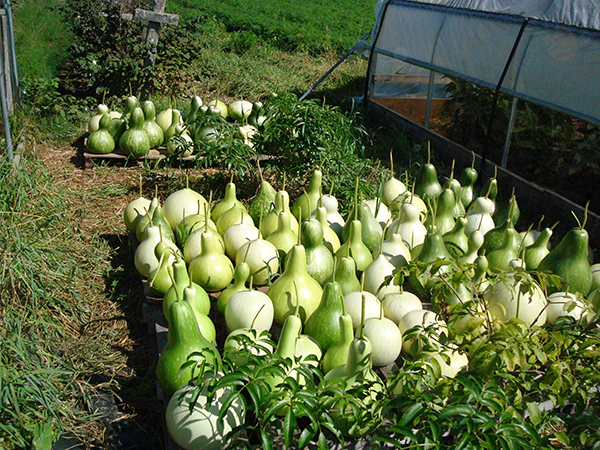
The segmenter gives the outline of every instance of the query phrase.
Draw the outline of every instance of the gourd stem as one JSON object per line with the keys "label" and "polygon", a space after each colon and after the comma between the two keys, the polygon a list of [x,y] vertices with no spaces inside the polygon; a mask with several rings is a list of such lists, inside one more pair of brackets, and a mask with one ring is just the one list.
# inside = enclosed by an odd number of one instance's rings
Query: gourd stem
{"label": "gourd stem", "polygon": [[430,141],[428,141],[427,146],[427,164],[430,164],[431,160],[431,150]]}
{"label": "gourd stem", "polygon": [[[167,269],[168,274],[173,286],[175,286],[176,285],[173,272],[173,266],[168,266]],[[179,289],[174,289],[176,296],[177,301],[182,301],[181,295],[178,290]]]}
{"label": "gourd stem", "polygon": [[286,177],[286,173],[287,172],[283,171],[282,189],[282,191],[285,191]]}
{"label": "gourd stem", "polygon": [[143,177],[141,173],[140,172],[139,179],[139,196],[141,199],[142,195],[143,181]]}
{"label": "gourd stem", "polygon": [[357,220],[358,214],[358,193],[359,179],[360,178],[356,177],[355,184],[354,207],[354,220]]}
{"label": "gourd stem", "polygon": [[366,302],[366,295],[363,293],[361,297],[361,321],[360,325],[359,336],[361,340],[364,339],[364,324],[365,320]]}
{"label": "gourd stem", "polygon": [[473,168],[474,170],[474,168],[476,157],[474,150],[472,153],[472,161],[471,168]]}
{"label": "gourd stem", "polygon": [[249,279],[249,291],[252,291],[253,287],[253,276],[251,275]]}
{"label": "gourd stem", "polygon": [[[263,303],[255,315],[251,323],[250,328],[253,329],[254,329],[255,322],[260,314],[262,310],[263,310],[266,305],[264,304]],[[251,288],[250,289],[251,291]]]}
{"label": "gourd stem", "polygon": [[393,156],[393,150],[390,150],[390,179],[394,177],[394,173]]}
{"label": "gourd stem", "polygon": [[[302,208],[300,205],[299,210],[299,224],[301,227],[302,219]],[[300,245],[301,245],[301,229],[298,229],[298,234],[297,239],[298,237],[297,244]]]}

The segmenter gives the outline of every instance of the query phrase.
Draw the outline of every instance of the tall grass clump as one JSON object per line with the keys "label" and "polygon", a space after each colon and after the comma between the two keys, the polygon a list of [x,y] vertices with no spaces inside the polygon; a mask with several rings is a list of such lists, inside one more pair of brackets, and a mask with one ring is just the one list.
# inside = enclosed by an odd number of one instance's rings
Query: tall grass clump
{"label": "tall grass clump", "polygon": [[86,243],[83,237],[74,232],[77,215],[70,204],[68,191],[59,188],[39,162],[26,164],[16,169],[2,157],[0,163],[0,402],[0,449],[27,448],[46,449],[64,429],[79,435],[94,422],[94,412],[85,409],[81,396],[88,395],[84,376],[99,363],[95,354],[100,352],[94,346],[107,345],[92,340],[88,342],[81,339],[80,330],[89,318],[92,304],[97,300],[94,293],[102,279],[99,273],[106,270],[106,250],[102,245]]}

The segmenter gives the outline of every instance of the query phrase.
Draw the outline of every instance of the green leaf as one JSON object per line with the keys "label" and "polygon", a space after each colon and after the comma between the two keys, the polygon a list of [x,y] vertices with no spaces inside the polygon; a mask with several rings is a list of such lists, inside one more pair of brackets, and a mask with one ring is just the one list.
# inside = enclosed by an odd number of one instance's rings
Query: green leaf
{"label": "green leaf", "polygon": [[290,448],[292,444],[295,429],[296,425],[296,419],[292,408],[288,408],[284,421],[283,426],[284,441],[286,446],[286,448]]}
{"label": "green leaf", "polygon": [[541,422],[541,411],[538,404],[535,402],[527,402],[527,408],[529,412],[530,413],[529,418],[533,425],[538,426]]}
{"label": "green leaf", "polygon": [[54,434],[53,426],[52,422],[48,422],[44,425],[36,424],[34,431],[34,437],[32,442],[34,450],[51,450],[53,444],[54,438],[53,434]]}
{"label": "green leaf", "polygon": [[409,425],[413,423],[413,419],[417,416],[423,411],[425,410],[425,406],[421,403],[416,403],[412,405],[405,411],[397,425],[400,427],[404,427]]}
{"label": "green leaf", "polygon": [[439,416],[439,420],[442,420],[446,418],[458,415],[465,416],[470,416],[475,414],[475,411],[471,405],[456,405],[445,409],[441,412]]}
{"label": "green leaf", "polygon": [[298,449],[302,449],[309,445],[311,440],[312,440],[316,433],[310,426],[303,429],[298,440]]}

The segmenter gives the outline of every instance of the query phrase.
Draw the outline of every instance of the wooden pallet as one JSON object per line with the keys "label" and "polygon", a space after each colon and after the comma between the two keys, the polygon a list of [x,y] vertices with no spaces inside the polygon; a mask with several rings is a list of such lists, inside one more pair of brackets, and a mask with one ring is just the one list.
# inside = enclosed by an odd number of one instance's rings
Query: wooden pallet
{"label": "wooden pallet", "polygon": [[[115,152],[106,154],[94,154],[83,151],[83,167],[87,169],[92,168],[100,164],[133,165],[138,165],[147,162],[159,162],[165,160],[169,156],[166,149],[162,147],[157,149],[153,149],[146,155],[138,158],[120,153]],[[196,161],[196,157],[192,154],[191,156],[183,157],[176,159],[182,164],[191,164]]]}

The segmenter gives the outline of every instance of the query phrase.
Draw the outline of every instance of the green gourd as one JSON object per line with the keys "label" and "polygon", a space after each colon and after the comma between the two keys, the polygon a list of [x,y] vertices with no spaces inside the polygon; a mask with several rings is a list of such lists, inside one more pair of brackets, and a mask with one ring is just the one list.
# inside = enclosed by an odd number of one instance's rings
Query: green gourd
{"label": "green gourd", "polygon": [[185,123],[189,132],[190,136],[195,136],[195,132],[197,128],[197,120],[201,113],[202,114],[201,108],[203,104],[202,99],[196,95],[191,98],[190,103],[190,110],[185,119]]}
{"label": "green gourd", "polygon": [[341,240],[345,242],[349,239],[351,226],[353,221],[352,218],[361,222],[361,240],[370,252],[373,252],[379,243],[380,244],[383,233],[381,226],[377,220],[375,219],[371,210],[367,204],[363,202],[356,208],[350,211],[349,215],[342,230]]}
{"label": "green gourd", "polygon": [[298,304],[299,312],[302,322],[306,322],[319,305],[323,290],[318,282],[308,274],[306,267],[306,252],[304,246],[297,244],[290,250],[286,267],[283,273],[271,286],[267,294],[273,302],[274,310],[274,319],[278,324],[283,324],[285,320],[292,312],[296,304]]}
{"label": "green gourd", "polygon": [[463,255],[458,258],[458,264],[461,269],[465,269],[469,265],[474,263],[478,256],[479,250],[483,244],[484,240],[484,235],[478,230],[476,230],[468,236],[468,241],[467,251]]}
{"label": "green gourd", "polygon": [[96,154],[105,154],[113,152],[115,148],[115,141],[109,130],[111,122],[110,114],[104,114],[99,120],[98,129],[90,134],[86,142],[86,148],[88,152]]}
{"label": "green gourd", "polygon": [[563,238],[544,258],[538,266],[538,270],[543,271],[548,271],[561,277],[563,282],[559,291],[564,291],[574,293],[580,292],[585,298],[589,293],[592,283],[592,273],[590,264],[588,258],[588,248],[589,236],[584,227],[587,220],[587,204],[583,224],[569,230]]}
{"label": "green gourd", "polygon": [[508,202],[500,204],[497,208],[493,215],[494,222],[499,225],[505,222],[509,218],[511,219],[513,224],[516,225],[520,217],[520,209],[517,202],[514,192]]}
{"label": "green gourd", "polygon": [[[323,236],[324,244],[330,251],[333,255],[338,250],[341,245],[340,240],[336,232],[332,229],[327,220],[327,209],[322,206],[318,206],[315,212],[315,217],[321,225],[323,232]],[[321,204],[322,198],[319,201]]]}
{"label": "green gourd", "polygon": [[[191,281],[187,270],[187,264],[183,258],[176,258],[172,266],[172,270],[169,271],[169,276],[173,276],[173,282],[171,286],[164,295],[163,302],[163,312],[168,324],[170,321],[170,306],[179,298],[183,298],[185,288],[189,286]],[[192,285],[195,289],[196,298],[194,302],[194,311],[198,314],[209,315],[211,305],[209,295],[202,287],[192,281]]]}
{"label": "green gourd", "polygon": [[144,118],[143,129],[147,134],[149,138],[150,144],[150,148],[153,149],[158,147],[163,144],[164,140],[164,132],[156,122],[155,120],[156,112],[154,104],[152,101],[147,100],[142,103],[141,108],[144,114]]}
{"label": "green gourd", "polygon": [[292,207],[292,213],[299,223],[301,219],[301,210],[304,217],[309,217],[317,207],[318,201],[321,195],[322,177],[322,172],[318,169],[313,171],[313,173],[307,189],[294,203]]}
{"label": "green gourd", "polygon": [[352,321],[352,317],[344,311],[339,318],[340,337],[338,341],[324,352],[322,363],[323,373],[326,374],[336,367],[343,366],[348,361],[348,350],[354,339],[354,330]]}
{"label": "green gourd", "polygon": [[468,220],[464,217],[460,217],[456,219],[453,229],[443,235],[443,239],[447,250],[454,258],[458,258],[465,254],[469,250],[468,238],[465,232],[465,228]]}
{"label": "green gourd", "polygon": [[163,237],[173,242],[176,242],[175,234],[172,229],[170,224],[167,220],[164,215],[162,206],[158,203],[154,209],[152,216],[152,224],[155,226],[161,226],[161,232],[163,233]]}
{"label": "green gourd", "polygon": [[282,263],[284,262],[288,253],[298,241],[298,236],[291,230],[291,221],[292,215],[285,211],[281,211],[278,216],[278,228],[266,238],[266,241],[274,245],[278,251],[280,259]]}
{"label": "green gourd", "polygon": [[192,368],[190,367],[182,370],[182,365],[187,362],[189,356],[195,353],[201,353],[206,359],[207,363],[214,364],[218,357],[211,344],[201,333],[191,305],[182,299],[172,303],[170,310],[171,321],[168,330],[167,342],[159,356],[156,371],[157,382],[167,398],[171,397],[176,390],[188,382],[192,376]]}
{"label": "green gourd", "polygon": [[442,193],[442,187],[438,179],[436,167],[431,162],[431,153],[430,144],[428,141],[428,158],[427,163],[422,165],[417,175],[414,191],[415,194],[427,203],[429,199],[435,199]]}
{"label": "green gourd", "polygon": [[262,172],[258,171],[261,175],[261,183],[257,194],[250,204],[248,211],[254,222],[257,223],[261,220],[261,210],[264,218],[271,210],[273,202],[274,203],[277,192],[270,183],[263,179],[262,178]]}
{"label": "green gourd", "polygon": [[[226,185],[223,199],[214,206],[211,212],[211,216],[212,220],[218,222],[218,218],[224,213],[234,206],[236,206],[243,211],[247,212],[246,207],[237,199],[236,190],[236,186],[231,179],[230,182]],[[233,173],[230,177],[233,178]]]}
{"label": "green gourd", "polygon": [[456,219],[465,215],[466,211],[464,205],[460,199],[462,187],[459,180],[454,177],[454,161],[453,159],[451,174],[446,186],[447,188],[453,191],[454,197],[454,204],[452,212],[452,216]]}
{"label": "green gourd", "polygon": [[241,291],[248,290],[246,283],[250,276],[250,267],[246,262],[242,261],[236,265],[234,272],[234,282],[222,291],[217,300],[217,309],[224,315],[226,305],[233,294]]}
{"label": "green gourd", "polygon": [[217,228],[218,233],[222,238],[229,227],[237,224],[242,223],[253,225],[255,224],[247,212],[245,207],[241,206],[237,204],[233,204],[231,207],[219,215],[217,220],[215,220]]}
{"label": "green gourd", "polygon": [[331,281],[325,285],[319,306],[305,323],[304,328],[304,333],[314,338],[319,344],[324,352],[339,341],[341,337],[341,329],[340,318],[344,312],[343,297],[342,289],[338,282]]}
{"label": "green gourd", "polygon": [[[514,228],[507,228],[505,233],[503,235],[504,240],[502,246],[493,250],[488,253],[484,250],[489,263],[489,269],[495,272],[500,272],[508,269],[510,262],[518,257],[517,248],[518,250],[521,240],[520,235]],[[509,218],[506,222],[511,222]],[[485,237],[484,239],[484,246],[485,244]]]}
{"label": "green gourd", "polygon": [[482,195],[496,203],[496,199],[498,194],[498,182],[495,176],[488,179],[484,185],[481,190]]}
{"label": "green gourd", "polygon": [[372,254],[362,240],[362,223],[358,220],[352,220],[350,223],[350,228],[348,240],[341,245],[335,255],[338,259],[344,256],[350,256],[355,260],[357,272],[362,272],[373,260]]}
{"label": "green gourd", "polygon": [[152,226],[152,218],[156,209],[159,205],[159,201],[156,195],[151,199],[149,207],[144,211],[144,213],[137,222],[135,231],[136,239],[140,242],[144,240],[146,235],[146,231],[147,227]]}
{"label": "green gourd", "polygon": [[334,272],[327,282],[335,280],[341,286],[343,295],[361,290],[361,283],[357,276],[356,263],[352,257],[348,256],[341,256],[343,257],[336,256],[337,260]]}
{"label": "green gourd", "polygon": [[[486,254],[490,254],[491,252],[505,247],[506,243],[506,237],[508,234],[512,235],[516,230],[511,219],[507,218],[502,225],[497,226],[485,233],[484,242],[481,248]],[[514,245],[513,249],[515,253],[517,253],[522,239],[515,239],[517,240],[511,241]]]}
{"label": "green gourd", "polygon": [[139,101],[137,97],[132,95],[130,95],[126,99],[125,98],[123,115],[125,116],[131,114],[134,110],[136,108],[140,107]]}
{"label": "green gourd", "polygon": [[[369,409],[369,404],[375,402],[378,395],[385,392],[385,385],[379,377],[373,370],[371,357],[372,351],[371,343],[364,335],[364,306],[365,302],[363,296],[362,318],[357,337],[353,339],[348,348],[348,355],[346,363],[332,369],[324,375],[323,383],[337,385],[348,391],[361,388],[361,399]],[[364,420],[357,422],[353,416],[348,400],[342,397],[332,406],[329,412],[339,430],[345,435],[355,437],[365,435],[377,427],[381,423],[381,418],[377,412],[373,413],[373,417],[365,423]]]}
{"label": "green gourd", "polygon": [[459,198],[465,209],[470,205],[474,198],[474,190],[475,184],[478,178],[478,172],[474,169],[475,157],[475,153],[473,153],[472,165],[463,169],[460,178],[461,189]]}
{"label": "green gourd", "polygon": [[301,242],[304,246],[306,250],[307,270],[310,275],[323,286],[325,282],[333,273],[334,267],[334,260],[333,255],[329,249],[324,245],[323,233],[323,229],[319,221],[315,219],[304,220],[301,226]]}
{"label": "green gourd", "polygon": [[96,131],[100,128],[100,120],[104,115],[109,113],[109,109],[107,105],[102,103],[97,105],[95,115],[91,117],[90,121],[88,123],[88,133],[92,133]]}
{"label": "green gourd", "polygon": [[[213,322],[208,316],[208,312],[205,313],[205,304],[198,300],[195,284],[190,280],[189,285],[184,288],[184,301],[190,304],[197,322],[197,324],[201,333],[209,342],[214,344],[216,337],[216,330]],[[204,294],[206,292],[201,288],[200,288]]]}
{"label": "green gourd", "polygon": [[435,214],[429,215],[425,223],[426,227],[434,225],[440,234],[444,234],[451,231],[454,228],[455,222],[453,215],[453,210],[455,203],[455,199],[453,191],[447,188],[441,192],[435,201]]}
{"label": "green gourd", "polygon": [[[419,276],[416,271],[411,271],[408,280],[413,292],[418,296],[422,298],[428,298],[434,285],[434,281],[430,271],[431,265],[440,259],[448,260],[452,260],[452,257],[446,249],[442,235],[433,229],[427,235],[421,247],[420,253],[412,260],[430,264],[424,272]],[[441,266],[435,274],[443,273],[445,268]]]}
{"label": "green gourd", "polygon": [[548,245],[553,232],[552,228],[544,228],[533,244],[525,248],[524,260],[527,270],[536,270],[542,261],[550,251]]}
{"label": "green gourd", "polygon": [[276,195],[273,209],[263,217],[260,227],[261,235],[266,239],[269,235],[277,230],[278,226],[278,216],[281,211],[285,211],[291,215],[290,222],[291,229],[297,235],[299,232],[299,225],[298,221],[291,213],[289,199],[289,194],[284,190],[279,190]]}
{"label": "green gourd", "polygon": [[144,115],[142,109],[137,106],[131,113],[129,127],[121,136],[119,140],[119,147],[122,151],[135,157],[141,157],[146,155],[150,149],[150,141],[148,135],[143,129],[144,119]]}
{"label": "green gourd", "polygon": [[169,248],[158,244],[155,249],[155,254],[159,260],[159,264],[157,268],[149,274],[148,280],[149,280],[148,286],[151,294],[152,295],[162,298],[171,287],[173,283],[169,273],[169,268],[172,267],[171,261],[173,260],[168,255],[173,251]]}
{"label": "green gourd", "polygon": [[168,128],[164,132],[164,142],[167,142],[173,136],[177,135],[177,126],[180,125],[181,118],[181,114],[178,110],[174,109],[171,112],[171,122]]}
{"label": "green gourd", "polygon": [[220,251],[214,238],[209,236],[207,232],[203,232],[201,236],[201,245],[202,249],[199,255],[194,258],[190,263],[189,268],[189,273],[192,280],[203,288],[208,292],[215,292],[220,291],[227,287],[233,278],[234,268],[230,259]]}
{"label": "green gourd", "polygon": [[115,147],[120,149],[119,144],[120,139],[123,134],[127,129],[127,122],[122,118],[111,118],[111,122],[109,126],[108,130],[115,142]]}
{"label": "green gourd", "polygon": [[389,206],[398,196],[406,192],[406,186],[399,180],[394,176],[393,154],[390,150],[390,177],[382,184],[381,191],[381,200],[384,205]]}

